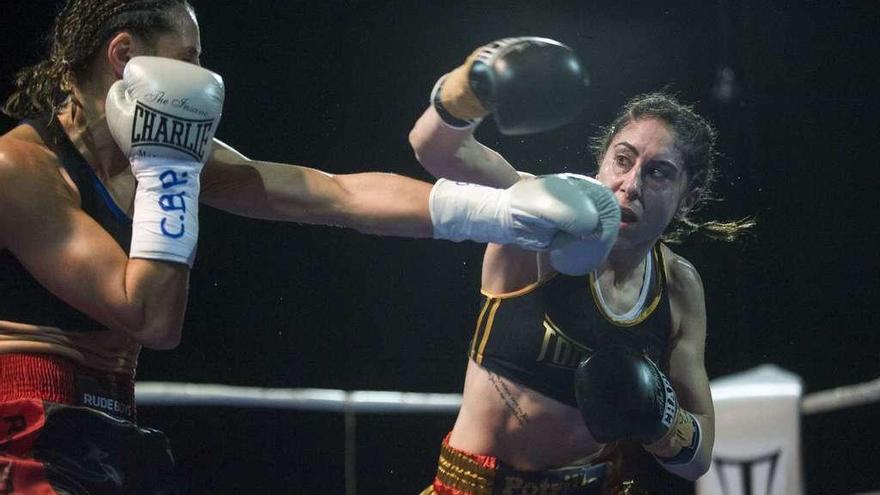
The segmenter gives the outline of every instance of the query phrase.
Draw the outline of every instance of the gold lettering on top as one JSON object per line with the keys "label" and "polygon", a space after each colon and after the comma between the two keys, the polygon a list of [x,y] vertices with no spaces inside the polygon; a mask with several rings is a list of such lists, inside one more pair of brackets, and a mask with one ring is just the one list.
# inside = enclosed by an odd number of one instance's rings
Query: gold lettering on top
{"label": "gold lettering on top", "polygon": [[576,368],[580,362],[591,354],[592,350],[578,343],[563,333],[561,329],[552,322],[546,315],[543,322],[544,330],[544,335],[541,349],[536,361],[566,368]]}

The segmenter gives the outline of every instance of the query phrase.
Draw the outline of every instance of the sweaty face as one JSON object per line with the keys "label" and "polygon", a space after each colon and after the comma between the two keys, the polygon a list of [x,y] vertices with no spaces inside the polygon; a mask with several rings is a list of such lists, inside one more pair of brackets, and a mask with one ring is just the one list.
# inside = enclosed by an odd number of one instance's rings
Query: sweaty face
{"label": "sweaty face", "polygon": [[660,237],[680,207],[687,191],[687,176],[681,155],[675,148],[675,134],[664,122],[653,118],[632,121],[615,135],[600,164],[597,179],[610,188],[621,206],[622,217],[619,235],[615,249],[630,249],[650,246]]}

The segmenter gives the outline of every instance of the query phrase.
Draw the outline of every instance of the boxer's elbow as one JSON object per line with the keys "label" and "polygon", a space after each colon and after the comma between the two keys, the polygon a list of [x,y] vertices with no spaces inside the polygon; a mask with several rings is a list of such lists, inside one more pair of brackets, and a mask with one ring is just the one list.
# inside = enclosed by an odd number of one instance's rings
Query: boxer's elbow
{"label": "boxer's elbow", "polygon": [[151,325],[140,330],[137,335],[136,340],[144,347],[154,350],[170,350],[178,347],[181,341],[182,331],[182,326],[177,326],[171,325],[167,326]]}
{"label": "boxer's elbow", "polygon": [[678,473],[681,477],[689,481],[695,481],[707,472],[709,468],[709,463],[694,462],[685,469]]}
{"label": "boxer's elbow", "polygon": [[456,140],[449,143],[424,130],[417,124],[409,133],[409,142],[417,161],[426,171],[436,178],[450,178],[462,165],[456,154],[461,145],[460,141]]}
{"label": "boxer's elbow", "polygon": [[711,450],[702,452],[690,462],[684,465],[670,465],[661,463],[666,470],[676,475],[689,481],[695,481],[708,472],[711,465]]}
{"label": "boxer's elbow", "polygon": [[134,340],[143,347],[154,350],[168,350],[176,348],[181,341],[183,322],[182,316],[166,313],[139,311],[137,316],[130,317],[118,328],[126,333]]}
{"label": "boxer's elbow", "polygon": [[159,331],[149,332],[144,334],[140,342],[143,347],[154,350],[172,350],[179,346],[182,332],[178,329],[160,329]]}
{"label": "boxer's elbow", "polygon": [[413,151],[415,157],[420,163],[424,165],[424,161],[432,159],[432,149],[430,139],[420,129],[418,125],[415,125],[411,130],[408,137],[409,143]]}
{"label": "boxer's elbow", "polygon": [[710,466],[710,462],[696,462],[691,465],[679,475],[689,481],[695,481],[702,476],[708,472]]}

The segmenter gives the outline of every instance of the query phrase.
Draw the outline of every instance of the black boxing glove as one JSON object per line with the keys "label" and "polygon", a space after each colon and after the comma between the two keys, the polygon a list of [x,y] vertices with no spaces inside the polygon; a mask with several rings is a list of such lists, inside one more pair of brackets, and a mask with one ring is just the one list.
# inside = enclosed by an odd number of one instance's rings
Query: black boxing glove
{"label": "black boxing glove", "polygon": [[649,358],[634,350],[623,346],[614,346],[598,350],[580,364],[575,373],[575,390],[577,402],[586,425],[595,439],[600,442],[607,443],[619,440],[634,440],[639,442],[662,462],[671,465],[686,464],[692,460],[699,449],[700,439],[700,425],[694,416],[680,407],[674,391],[667,378]]}
{"label": "black boxing glove", "polygon": [[585,106],[588,78],[581,62],[570,48],[556,41],[545,38],[523,37],[502,39],[479,48],[468,57],[465,63],[440,79],[432,92],[431,101],[441,118],[449,125],[456,128],[467,128],[476,124],[489,113],[493,114],[500,132],[509,136],[541,132],[563,125],[573,120]]}

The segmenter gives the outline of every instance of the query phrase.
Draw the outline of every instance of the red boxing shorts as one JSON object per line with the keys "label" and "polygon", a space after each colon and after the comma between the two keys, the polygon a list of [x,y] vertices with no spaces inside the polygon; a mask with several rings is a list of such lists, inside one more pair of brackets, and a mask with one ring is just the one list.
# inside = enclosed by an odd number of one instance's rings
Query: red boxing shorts
{"label": "red boxing shorts", "polygon": [[130,393],[134,388],[115,384],[113,379],[99,373],[87,374],[66,359],[47,355],[8,354],[0,356],[0,494],[43,495],[170,495],[176,493],[174,465],[167,438],[159,431],[138,427],[130,418],[134,411]]}

